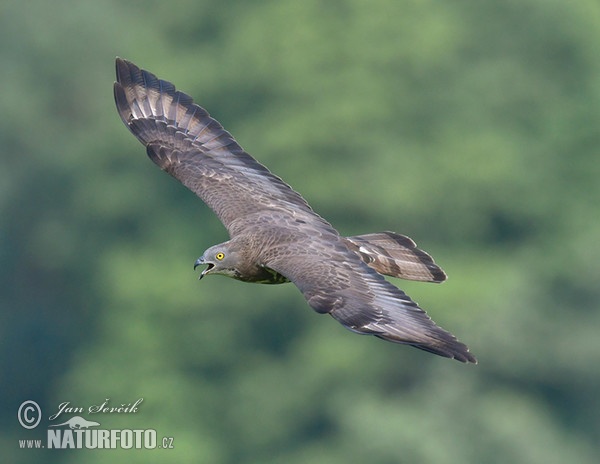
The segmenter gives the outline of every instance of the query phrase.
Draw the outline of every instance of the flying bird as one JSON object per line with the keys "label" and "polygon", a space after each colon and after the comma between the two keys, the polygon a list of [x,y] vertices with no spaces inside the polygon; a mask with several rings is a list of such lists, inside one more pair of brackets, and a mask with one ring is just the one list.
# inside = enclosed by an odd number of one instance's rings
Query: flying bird
{"label": "flying bird", "polygon": [[201,198],[216,214],[228,231],[231,240],[208,248],[195,262],[194,267],[205,266],[199,277],[219,273],[241,281],[269,284],[293,283],[298,287],[309,304],[316,312],[330,315],[348,329],[359,334],[368,334],[393,342],[410,345],[429,352],[463,362],[477,362],[466,346],[450,333],[435,324],[425,312],[401,290],[385,279],[382,275],[427,282],[443,282],[447,276],[427,253],[419,249],[409,237],[391,232],[342,237],[331,224],[314,212],[302,196],[247,153],[226,130],[188,95],[176,89],[174,85],[124,59],[117,58],[114,96],[119,114],[124,124],[146,148],[149,159]]}

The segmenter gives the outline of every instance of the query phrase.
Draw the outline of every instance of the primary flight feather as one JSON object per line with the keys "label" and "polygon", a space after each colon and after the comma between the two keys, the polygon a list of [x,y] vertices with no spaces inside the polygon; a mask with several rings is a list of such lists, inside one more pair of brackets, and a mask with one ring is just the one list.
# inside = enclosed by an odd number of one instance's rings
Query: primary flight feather
{"label": "primary flight feather", "polygon": [[151,160],[201,198],[217,215],[229,232],[230,240],[207,249],[193,266],[206,265],[200,276],[222,274],[242,281],[273,284],[291,282],[295,284],[315,311],[329,314],[350,330],[398,343],[408,344],[444,357],[476,363],[468,348],[451,334],[435,324],[423,310],[402,291],[387,281],[382,274],[406,279],[433,282],[443,282],[447,277],[440,267],[408,237],[390,232],[343,237],[325,220],[315,213],[301,196],[247,153],[226,130],[190,97],[167,82],[125,60],[117,58],[114,94],[117,108],[123,122],[144,145]]}

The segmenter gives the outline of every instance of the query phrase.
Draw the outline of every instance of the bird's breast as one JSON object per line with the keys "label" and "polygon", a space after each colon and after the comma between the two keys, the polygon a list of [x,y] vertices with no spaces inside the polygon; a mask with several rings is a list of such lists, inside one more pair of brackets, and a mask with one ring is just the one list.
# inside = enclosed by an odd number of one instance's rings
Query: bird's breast
{"label": "bird's breast", "polygon": [[260,265],[255,268],[254,272],[243,274],[243,277],[239,279],[247,282],[265,284],[280,284],[289,282],[291,281],[281,274],[265,266]]}

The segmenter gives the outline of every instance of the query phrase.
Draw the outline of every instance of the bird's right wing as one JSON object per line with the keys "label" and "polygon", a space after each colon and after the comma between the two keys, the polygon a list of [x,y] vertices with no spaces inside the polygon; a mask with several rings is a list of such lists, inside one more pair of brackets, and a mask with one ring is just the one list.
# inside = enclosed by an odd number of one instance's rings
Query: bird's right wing
{"label": "bird's right wing", "polygon": [[231,234],[236,231],[233,223],[247,215],[269,209],[288,212],[293,215],[302,216],[308,221],[320,222],[322,226],[328,226],[327,222],[314,213],[305,200],[285,183],[243,150],[230,133],[226,130],[201,107],[195,104],[191,97],[175,89],[173,85],[125,60],[117,58],[116,63],[117,80],[114,85],[114,92],[117,108],[123,122],[138,139],[146,146],[149,157],[163,170],[170,174],[195,193],[215,212]]}

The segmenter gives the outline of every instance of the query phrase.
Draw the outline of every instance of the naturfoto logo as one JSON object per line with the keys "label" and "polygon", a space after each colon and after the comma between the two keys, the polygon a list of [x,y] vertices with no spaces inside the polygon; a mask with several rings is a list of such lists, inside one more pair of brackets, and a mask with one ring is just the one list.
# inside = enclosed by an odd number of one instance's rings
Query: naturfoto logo
{"label": "naturfoto logo", "polygon": [[[68,401],[60,403],[54,413],[48,417],[49,421],[56,421],[56,423],[49,423],[46,433],[46,440],[29,438],[19,440],[19,447],[26,449],[83,449],[170,449],[174,448],[174,437],[165,437],[157,441],[157,432],[153,429],[106,429],[100,428],[100,422],[86,418],[79,414],[100,415],[98,414],[133,414],[139,411],[144,398],[140,398],[133,402],[111,404],[110,398],[106,398],[102,403],[92,405],[87,407],[77,406]],[[40,424],[43,415],[42,410],[38,403],[28,399],[20,405],[17,415],[21,426],[27,430],[33,430]],[[71,417],[67,418],[68,414],[78,414]],[[56,420],[60,417],[61,421]]]}

